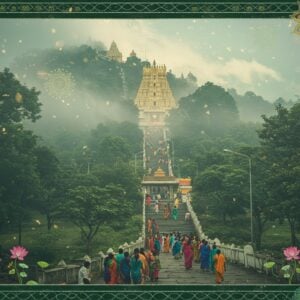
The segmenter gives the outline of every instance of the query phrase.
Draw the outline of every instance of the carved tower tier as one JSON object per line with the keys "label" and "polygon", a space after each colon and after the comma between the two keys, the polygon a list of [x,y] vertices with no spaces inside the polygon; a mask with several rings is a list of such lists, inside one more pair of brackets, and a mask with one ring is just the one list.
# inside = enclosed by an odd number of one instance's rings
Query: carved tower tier
{"label": "carved tower tier", "polygon": [[168,82],[166,75],[166,66],[157,66],[154,60],[153,66],[144,67],[143,72],[143,77],[135,100],[135,104],[139,110],[139,122],[141,127],[144,128],[150,126],[165,126],[165,119],[168,113],[168,111],[176,107],[176,103]]}

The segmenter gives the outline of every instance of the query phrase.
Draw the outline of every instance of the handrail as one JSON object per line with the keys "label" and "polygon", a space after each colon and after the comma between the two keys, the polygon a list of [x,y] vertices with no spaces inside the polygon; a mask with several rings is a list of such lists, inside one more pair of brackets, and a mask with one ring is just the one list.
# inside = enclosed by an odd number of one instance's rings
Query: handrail
{"label": "handrail", "polygon": [[[203,230],[197,215],[194,211],[190,201],[186,201],[187,208],[191,215],[191,218],[195,227],[197,235],[201,239],[206,239],[211,246],[215,243],[222,251],[226,257],[227,261],[244,265],[245,268],[252,268],[259,272],[266,272],[267,275],[269,271],[264,269],[264,264],[269,261],[276,261],[276,259],[256,253],[251,245],[247,245],[243,247],[232,244],[231,245],[223,243],[217,238],[211,239],[206,235]],[[280,270],[284,263],[279,261],[276,269],[272,270],[272,275],[278,278],[280,275]],[[300,279],[298,276],[298,283]]]}

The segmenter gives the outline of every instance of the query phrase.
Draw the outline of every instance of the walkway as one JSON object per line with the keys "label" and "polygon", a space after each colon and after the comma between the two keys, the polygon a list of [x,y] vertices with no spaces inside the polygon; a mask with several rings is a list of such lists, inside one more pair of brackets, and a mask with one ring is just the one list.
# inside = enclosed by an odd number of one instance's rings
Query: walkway
{"label": "walkway", "polygon": [[[146,207],[146,231],[147,231],[147,222],[148,218],[155,219],[155,220],[159,226],[159,232],[162,233],[167,233],[169,234],[173,232],[173,231],[177,232],[178,231],[182,234],[190,234],[195,232],[195,229],[193,224],[192,221],[188,222],[189,223],[185,222],[185,213],[187,212],[187,208],[185,203],[181,203],[179,206],[178,213],[178,218],[175,222],[171,217],[167,220],[164,219],[163,213],[164,207],[167,203],[169,202],[165,200],[161,200],[160,203],[161,208],[160,209],[158,214],[157,215],[154,211],[154,205],[153,200],[150,208]],[[171,208],[173,208],[173,201],[169,201],[171,204]],[[146,236],[147,236],[147,232],[146,232]]]}
{"label": "walkway", "polygon": [[[161,265],[161,269],[159,275],[159,279],[157,283],[153,283],[149,281],[146,282],[147,285],[158,285],[197,284],[197,285],[204,284],[215,284],[215,275],[211,272],[203,272],[200,268],[199,263],[193,263],[193,266],[191,270],[186,270],[184,266],[184,258],[177,260],[174,259],[171,253],[161,253],[160,256]],[[225,279],[223,283],[224,285],[237,284],[275,284],[276,282],[274,278],[258,273],[254,271],[235,264],[229,263],[227,266],[227,270],[225,273]],[[105,284],[102,277],[100,278],[95,278],[93,282],[95,284]]]}
{"label": "walkway", "polygon": [[[184,266],[184,258],[177,260],[175,260],[171,254],[163,253],[160,256],[161,265],[162,269],[161,268],[158,284],[215,284],[215,278],[213,273],[209,272],[203,272],[200,268],[199,263],[193,263],[193,268],[190,270],[186,270]],[[225,274],[225,279],[223,284],[272,284],[276,283],[274,279],[258,273],[252,270],[239,266],[235,264],[227,264],[227,270]]]}

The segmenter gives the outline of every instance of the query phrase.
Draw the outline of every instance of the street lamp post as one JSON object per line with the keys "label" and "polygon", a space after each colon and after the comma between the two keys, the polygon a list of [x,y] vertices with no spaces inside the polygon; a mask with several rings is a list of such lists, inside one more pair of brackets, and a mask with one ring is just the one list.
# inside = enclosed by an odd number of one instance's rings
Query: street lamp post
{"label": "street lamp post", "polygon": [[143,153],[143,151],[141,151],[134,154],[134,159],[135,173],[136,175],[137,163],[137,155],[141,153]]}
{"label": "street lamp post", "polygon": [[244,154],[227,149],[224,149],[224,152],[228,152],[237,155],[242,156],[247,158],[249,163],[249,186],[250,204],[250,213],[251,231],[251,244],[254,245],[253,230],[253,209],[252,192],[252,170],[251,157],[245,154]]}

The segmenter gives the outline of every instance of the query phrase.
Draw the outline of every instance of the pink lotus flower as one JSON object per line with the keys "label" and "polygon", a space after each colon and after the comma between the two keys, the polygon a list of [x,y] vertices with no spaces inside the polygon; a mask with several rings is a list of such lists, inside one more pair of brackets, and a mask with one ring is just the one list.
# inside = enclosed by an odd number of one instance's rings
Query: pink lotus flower
{"label": "pink lotus flower", "polygon": [[11,256],[12,259],[17,259],[23,261],[25,256],[29,253],[28,252],[24,247],[20,246],[14,246],[10,251],[12,255]]}
{"label": "pink lotus flower", "polygon": [[299,253],[300,255],[300,249],[299,251],[297,247],[289,247],[285,249],[284,248],[284,252],[283,250],[285,256],[287,260],[299,260],[300,258]]}

